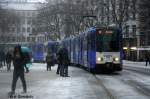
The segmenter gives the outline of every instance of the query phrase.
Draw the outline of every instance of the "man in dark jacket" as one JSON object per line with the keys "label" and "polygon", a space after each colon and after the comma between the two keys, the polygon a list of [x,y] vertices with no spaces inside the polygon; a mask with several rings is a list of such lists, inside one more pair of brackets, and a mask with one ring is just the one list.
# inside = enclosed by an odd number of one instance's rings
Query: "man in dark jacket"
{"label": "man in dark jacket", "polygon": [[56,74],[60,74],[60,70],[62,63],[62,58],[61,49],[59,49],[56,54],[57,60],[58,65]]}
{"label": "man in dark jacket", "polygon": [[6,61],[7,67],[7,71],[10,71],[11,70],[11,66],[12,56],[10,52],[8,51],[6,55]]}
{"label": "man in dark jacket", "polygon": [[3,66],[2,63],[3,59],[2,55],[2,51],[0,49],[0,68],[4,67]]}
{"label": "man in dark jacket", "polygon": [[27,92],[26,83],[25,79],[24,72],[25,58],[21,50],[21,46],[19,45],[15,47],[14,52],[13,60],[14,68],[13,76],[12,87],[10,94],[14,94],[15,92],[16,84],[19,77],[20,77],[21,81],[22,81],[23,89],[23,93],[26,93]]}
{"label": "man in dark jacket", "polygon": [[60,64],[61,62],[60,71],[60,75],[64,77],[68,77],[68,66],[70,62],[68,55],[68,50],[64,47],[62,48],[61,48],[59,52],[60,56]]}
{"label": "man in dark jacket", "polygon": [[150,66],[150,56],[149,52],[146,52],[145,54],[146,66],[148,65],[148,62]]}

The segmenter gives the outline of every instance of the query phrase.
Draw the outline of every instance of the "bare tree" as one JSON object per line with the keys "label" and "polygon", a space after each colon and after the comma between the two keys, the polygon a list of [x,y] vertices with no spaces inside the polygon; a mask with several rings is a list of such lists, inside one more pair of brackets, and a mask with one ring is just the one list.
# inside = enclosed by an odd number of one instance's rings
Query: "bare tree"
{"label": "bare tree", "polygon": [[112,14],[114,23],[116,23],[122,30],[123,24],[126,20],[125,21],[126,13],[127,13],[130,1],[131,0],[111,0],[111,2]]}
{"label": "bare tree", "polygon": [[[78,31],[81,30],[81,26],[80,26],[82,22],[82,17],[84,10],[83,12],[82,5],[73,4],[72,2],[59,2],[61,3],[56,2],[56,3],[52,5],[51,3],[48,3],[46,7],[41,8],[41,9],[38,16],[37,20],[39,21],[37,25],[37,27],[40,27],[39,29],[41,30],[37,32],[46,32],[53,33],[56,38],[57,39],[61,39],[61,36],[64,35],[64,37],[70,37],[71,35],[75,35],[80,32]],[[41,31],[42,30],[45,29],[43,30],[45,31]],[[42,28],[44,29],[41,29],[40,28]]]}

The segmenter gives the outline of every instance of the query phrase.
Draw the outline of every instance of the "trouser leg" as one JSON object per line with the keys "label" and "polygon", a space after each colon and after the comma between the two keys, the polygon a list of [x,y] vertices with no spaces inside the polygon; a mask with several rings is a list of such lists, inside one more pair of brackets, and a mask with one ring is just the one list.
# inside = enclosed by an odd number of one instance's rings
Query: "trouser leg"
{"label": "trouser leg", "polygon": [[20,73],[20,77],[23,87],[23,91],[26,92],[27,91],[25,78],[24,73],[22,70]]}
{"label": "trouser leg", "polygon": [[49,69],[51,72],[51,65],[49,65]]}
{"label": "trouser leg", "polygon": [[16,86],[17,81],[19,76],[17,72],[16,73],[14,70],[13,75],[12,87],[12,91],[15,92]]}
{"label": "trouser leg", "polygon": [[29,72],[29,67],[28,69],[27,65],[25,65],[26,72]]}
{"label": "trouser leg", "polygon": [[49,70],[48,63],[47,64],[47,72]]}
{"label": "trouser leg", "polygon": [[59,74],[60,72],[60,64],[58,64],[57,71],[56,73]]}
{"label": "trouser leg", "polygon": [[3,61],[4,63],[4,67],[5,65],[5,60]]}
{"label": "trouser leg", "polygon": [[11,61],[9,64],[8,70],[10,71],[11,69]]}
{"label": "trouser leg", "polygon": [[68,76],[68,66],[65,66],[65,76]]}
{"label": "trouser leg", "polygon": [[146,59],[146,67],[148,62]]}
{"label": "trouser leg", "polygon": [[0,60],[0,69],[2,66],[2,64]]}
{"label": "trouser leg", "polygon": [[0,61],[0,68],[4,67],[3,66],[2,61]]}
{"label": "trouser leg", "polygon": [[7,71],[9,71],[9,63],[7,63]]}
{"label": "trouser leg", "polygon": [[60,70],[60,76],[64,76],[64,65],[61,65]]}

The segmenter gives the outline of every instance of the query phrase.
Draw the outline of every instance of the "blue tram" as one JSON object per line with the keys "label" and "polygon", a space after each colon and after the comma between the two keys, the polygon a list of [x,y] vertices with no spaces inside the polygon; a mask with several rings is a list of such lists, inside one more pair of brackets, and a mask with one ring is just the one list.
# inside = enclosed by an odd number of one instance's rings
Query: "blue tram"
{"label": "blue tram", "polygon": [[69,40],[70,44],[71,45],[67,44],[69,46],[71,46],[70,51],[70,53],[71,63],[80,65],[86,68],[90,71],[93,72],[97,72],[106,70],[117,71],[121,71],[122,69],[122,39],[121,32],[119,29],[112,27],[102,27],[100,28],[90,28],[89,30],[82,34]]}
{"label": "blue tram", "polygon": [[34,43],[36,44],[32,44],[32,57],[34,62],[44,62],[44,57],[45,59],[44,53],[44,49],[45,47],[43,43]]}
{"label": "blue tram", "polygon": [[59,46],[59,42],[55,41],[48,41],[47,48],[46,46],[47,50],[47,55],[48,53],[52,55],[53,55],[53,62],[54,64],[57,63],[56,56],[56,54],[58,50]]}

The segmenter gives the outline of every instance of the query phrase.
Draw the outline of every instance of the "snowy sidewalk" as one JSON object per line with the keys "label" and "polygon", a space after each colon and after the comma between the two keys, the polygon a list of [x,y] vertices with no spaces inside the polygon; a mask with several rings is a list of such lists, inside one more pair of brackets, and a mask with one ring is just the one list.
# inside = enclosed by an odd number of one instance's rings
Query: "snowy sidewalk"
{"label": "snowy sidewalk", "polygon": [[138,67],[136,68],[139,68],[150,69],[150,65],[146,66],[144,65],[147,63],[143,62],[137,62],[125,60],[123,60],[123,66]]}

